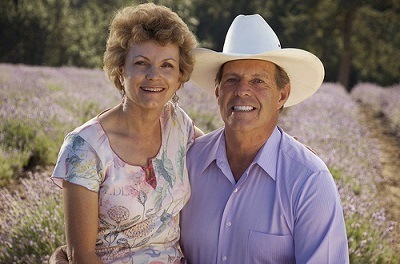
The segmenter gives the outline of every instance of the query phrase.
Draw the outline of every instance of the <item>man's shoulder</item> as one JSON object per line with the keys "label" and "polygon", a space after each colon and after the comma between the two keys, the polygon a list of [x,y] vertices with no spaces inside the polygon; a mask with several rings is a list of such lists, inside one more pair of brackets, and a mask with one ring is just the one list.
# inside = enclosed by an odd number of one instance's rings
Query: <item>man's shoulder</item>
{"label": "man's shoulder", "polygon": [[202,148],[206,147],[207,146],[213,146],[213,143],[215,143],[219,140],[224,128],[222,127],[211,132],[203,135],[197,138],[196,139],[194,144],[193,147]]}
{"label": "man's shoulder", "polygon": [[224,131],[222,127],[218,129],[211,132],[196,138],[194,143],[190,148],[187,154],[188,160],[193,159],[197,159],[201,157],[204,158],[209,156],[213,153],[215,153],[218,148],[219,143]]}
{"label": "man's shoulder", "polygon": [[327,167],[324,161],[303,144],[304,142],[299,141],[294,138],[286,133],[281,129],[282,135],[282,139],[280,151],[281,154],[284,158],[292,160],[290,161],[301,166],[307,167],[309,170],[316,171],[327,170]]}

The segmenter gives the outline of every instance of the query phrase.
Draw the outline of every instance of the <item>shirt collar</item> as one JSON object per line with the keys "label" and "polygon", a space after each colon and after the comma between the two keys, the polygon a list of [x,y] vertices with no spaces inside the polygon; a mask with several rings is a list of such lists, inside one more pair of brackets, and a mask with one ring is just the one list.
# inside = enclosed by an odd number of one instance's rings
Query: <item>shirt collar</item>
{"label": "shirt collar", "polygon": [[261,148],[257,154],[254,160],[253,164],[257,164],[274,180],[276,180],[277,163],[278,159],[278,153],[281,137],[281,133],[282,133],[278,127],[275,127],[273,132],[266,142]]}
{"label": "shirt collar", "polygon": [[[273,132],[265,144],[261,148],[257,154],[254,160],[253,164],[257,164],[274,180],[276,180],[276,176],[278,155],[278,151],[280,143],[282,131],[276,126]],[[203,171],[214,161],[221,162],[225,162],[228,164],[226,154],[224,130],[223,128],[216,132],[216,139],[213,146],[210,150],[209,154],[202,170]]]}
{"label": "shirt collar", "polygon": [[226,155],[225,149],[225,145],[224,128],[221,128],[211,133],[215,133],[215,140],[210,141],[210,143],[214,145],[209,149],[209,152],[206,160],[202,169],[202,173],[206,168],[208,168],[212,162],[219,160],[227,160]]}

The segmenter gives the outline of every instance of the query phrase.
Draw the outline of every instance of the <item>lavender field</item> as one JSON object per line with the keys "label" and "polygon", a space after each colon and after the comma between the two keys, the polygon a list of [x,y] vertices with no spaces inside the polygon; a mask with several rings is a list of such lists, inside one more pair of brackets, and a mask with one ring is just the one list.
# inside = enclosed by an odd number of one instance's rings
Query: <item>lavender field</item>
{"label": "lavender field", "polygon": [[[108,81],[101,70],[69,68],[32,67],[21,65],[0,64],[0,259],[0,263],[46,263],[51,252],[59,245],[64,244],[63,215],[61,203],[61,192],[50,182],[49,177],[59,148],[66,133],[103,110],[113,106],[120,101],[120,96]],[[382,149],[377,145],[377,140],[370,132],[360,106],[361,104],[386,120],[394,134],[400,135],[400,85],[384,88],[371,84],[358,84],[349,95],[339,84],[325,83],[315,95],[301,104],[284,110],[279,124],[284,130],[312,148],[326,162],[334,177],[340,193],[345,214],[349,243],[351,263],[400,263],[400,257],[397,253],[400,247],[399,225],[387,207],[387,198],[382,191],[381,185],[385,180],[381,159]],[[188,84],[179,92],[180,104],[193,119],[196,125],[207,132],[222,126],[215,99],[192,85]]]}

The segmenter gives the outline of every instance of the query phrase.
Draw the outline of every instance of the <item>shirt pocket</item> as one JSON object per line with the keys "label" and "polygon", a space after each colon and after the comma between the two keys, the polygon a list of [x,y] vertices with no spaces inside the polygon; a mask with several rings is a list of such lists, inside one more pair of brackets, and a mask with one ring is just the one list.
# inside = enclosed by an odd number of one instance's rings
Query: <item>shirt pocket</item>
{"label": "shirt pocket", "polygon": [[250,231],[248,243],[248,259],[247,263],[251,263],[253,264],[260,263],[267,264],[272,263],[276,264],[295,263],[294,250],[293,240],[292,236],[288,235],[274,235],[251,230]]}

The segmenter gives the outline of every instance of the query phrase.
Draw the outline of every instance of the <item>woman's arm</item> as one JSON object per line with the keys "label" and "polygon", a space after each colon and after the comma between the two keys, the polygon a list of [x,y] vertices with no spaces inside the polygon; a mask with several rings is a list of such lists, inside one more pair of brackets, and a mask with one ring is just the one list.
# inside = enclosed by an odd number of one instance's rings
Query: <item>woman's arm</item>
{"label": "woman's arm", "polygon": [[65,220],[65,226],[68,251],[67,252],[70,263],[102,263],[95,253],[95,247],[98,229],[98,194],[83,187],[63,180],[63,196]]}

